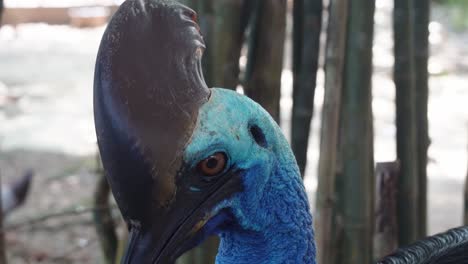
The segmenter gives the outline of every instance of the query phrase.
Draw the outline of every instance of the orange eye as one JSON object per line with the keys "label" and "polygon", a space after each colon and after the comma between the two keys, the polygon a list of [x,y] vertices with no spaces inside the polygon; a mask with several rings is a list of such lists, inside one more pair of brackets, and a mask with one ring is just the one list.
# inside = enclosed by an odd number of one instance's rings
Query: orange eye
{"label": "orange eye", "polygon": [[203,174],[207,176],[214,176],[220,173],[225,169],[226,163],[226,157],[224,153],[218,152],[201,161],[198,165],[198,170]]}

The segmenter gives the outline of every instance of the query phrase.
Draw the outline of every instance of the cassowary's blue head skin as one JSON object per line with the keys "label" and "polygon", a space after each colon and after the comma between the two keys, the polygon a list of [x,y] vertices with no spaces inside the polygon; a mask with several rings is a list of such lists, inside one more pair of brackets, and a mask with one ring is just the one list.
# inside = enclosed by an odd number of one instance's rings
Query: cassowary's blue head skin
{"label": "cassowary's blue head skin", "polygon": [[[230,90],[212,89],[211,99],[200,109],[199,118],[192,139],[184,153],[184,160],[189,164],[196,165],[204,158],[218,152],[226,153],[228,164],[225,170],[219,177],[240,177],[241,191],[218,203],[208,213],[209,217],[213,217],[202,230],[207,234],[216,233],[221,236],[221,245],[217,258],[217,263],[314,263],[315,251],[313,240],[312,223],[307,199],[293,154],[279,128],[271,117],[261,106],[244,96]],[[199,189],[194,185],[194,191]]]}
{"label": "cassowary's blue head skin", "polygon": [[126,0],[110,22],[102,40],[96,63],[94,99],[96,132],[103,164],[116,201],[130,230],[130,238],[123,263],[173,264],[176,258],[214,233],[222,238],[216,262],[222,264],[231,263],[316,263],[312,224],[307,198],[294,157],[278,126],[264,109],[253,101],[232,91],[216,88],[208,89],[201,74],[200,61],[205,46],[195,21],[196,14],[187,7],[168,0]]}

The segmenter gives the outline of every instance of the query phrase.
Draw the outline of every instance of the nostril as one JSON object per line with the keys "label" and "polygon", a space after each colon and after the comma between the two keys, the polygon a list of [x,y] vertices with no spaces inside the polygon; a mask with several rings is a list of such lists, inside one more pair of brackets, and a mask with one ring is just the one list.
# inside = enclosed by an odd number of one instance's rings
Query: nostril
{"label": "nostril", "polygon": [[250,125],[249,129],[250,133],[257,144],[262,147],[265,148],[267,147],[267,143],[266,140],[265,135],[262,130],[258,125],[254,124],[252,125]]}

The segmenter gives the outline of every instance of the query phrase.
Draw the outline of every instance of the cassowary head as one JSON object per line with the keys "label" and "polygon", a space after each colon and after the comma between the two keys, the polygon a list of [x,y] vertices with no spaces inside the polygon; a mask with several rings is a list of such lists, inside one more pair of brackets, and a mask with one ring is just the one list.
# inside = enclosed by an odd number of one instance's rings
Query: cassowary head
{"label": "cassowary head", "polygon": [[[204,46],[195,18],[195,13],[187,7],[168,1],[146,0],[129,0],[124,2],[110,22],[101,42],[96,64],[94,97],[96,132],[102,159],[113,193],[131,233],[124,263],[172,263],[182,253],[198,244],[209,235],[218,234],[223,237],[219,257],[230,254],[223,251],[223,245],[254,244],[260,251],[275,248],[288,247],[288,239],[295,240],[295,248],[287,248],[294,257],[310,262],[314,255],[312,224],[307,201],[295,160],[287,143],[273,119],[258,104],[235,92],[216,88],[208,89],[203,79],[200,62]],[[266,263],[289,256],[285,252],[276,252],[277,256],[257,257]],[[255,257],[246,253],[255,264]]]}

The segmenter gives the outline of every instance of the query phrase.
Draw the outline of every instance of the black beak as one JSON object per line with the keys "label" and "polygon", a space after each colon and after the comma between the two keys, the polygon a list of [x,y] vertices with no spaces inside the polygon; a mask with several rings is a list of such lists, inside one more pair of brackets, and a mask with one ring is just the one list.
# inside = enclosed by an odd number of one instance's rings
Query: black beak
{"label": "black beak", "polygon": [[[178,181],[177,186],[178,191],[173,202],[165,208],[153,208],[154,219],[148,223],[130,225],[130,236],[123,261],[124,264],[137,263],[165,264],[174,263],[179,256],[197,245],[207,237],[214,234],[216,230],[224,226],[233,224],[233,218],[230,212],[225,209],[219,212],[212,212],[217,204],[240,190],[240,172],[236,171],[223,175],[214,182],[204,182],[201,177],[191,170],[187,170],[182,177],[184,180]],[[192,190],[196,186],[197,191]]]}
{"label": "black beak", "polygon": [[96,61],[94,91],[94,106],[96,133],[102,160],[107,177],[120,210],[130,229],[130,239],[123,263],[142,264],[172,264],[180,254],[194,246],[215,230],[222,223],[228,222],[229,214],[223,211],[212,216],[215,205],[239,189],[239,179],[236,173],[226,174],[213,181],[204,181],[183,161],[183,151],[189,142],[196,124],[200,107],[209,100],[210,91],[205,84],[201,69],[201,58],[204,48],[203,39],[194,20],[196,14],[187,7],[168,0],[128,0],[123,3],[110,22],[103,36]]}

